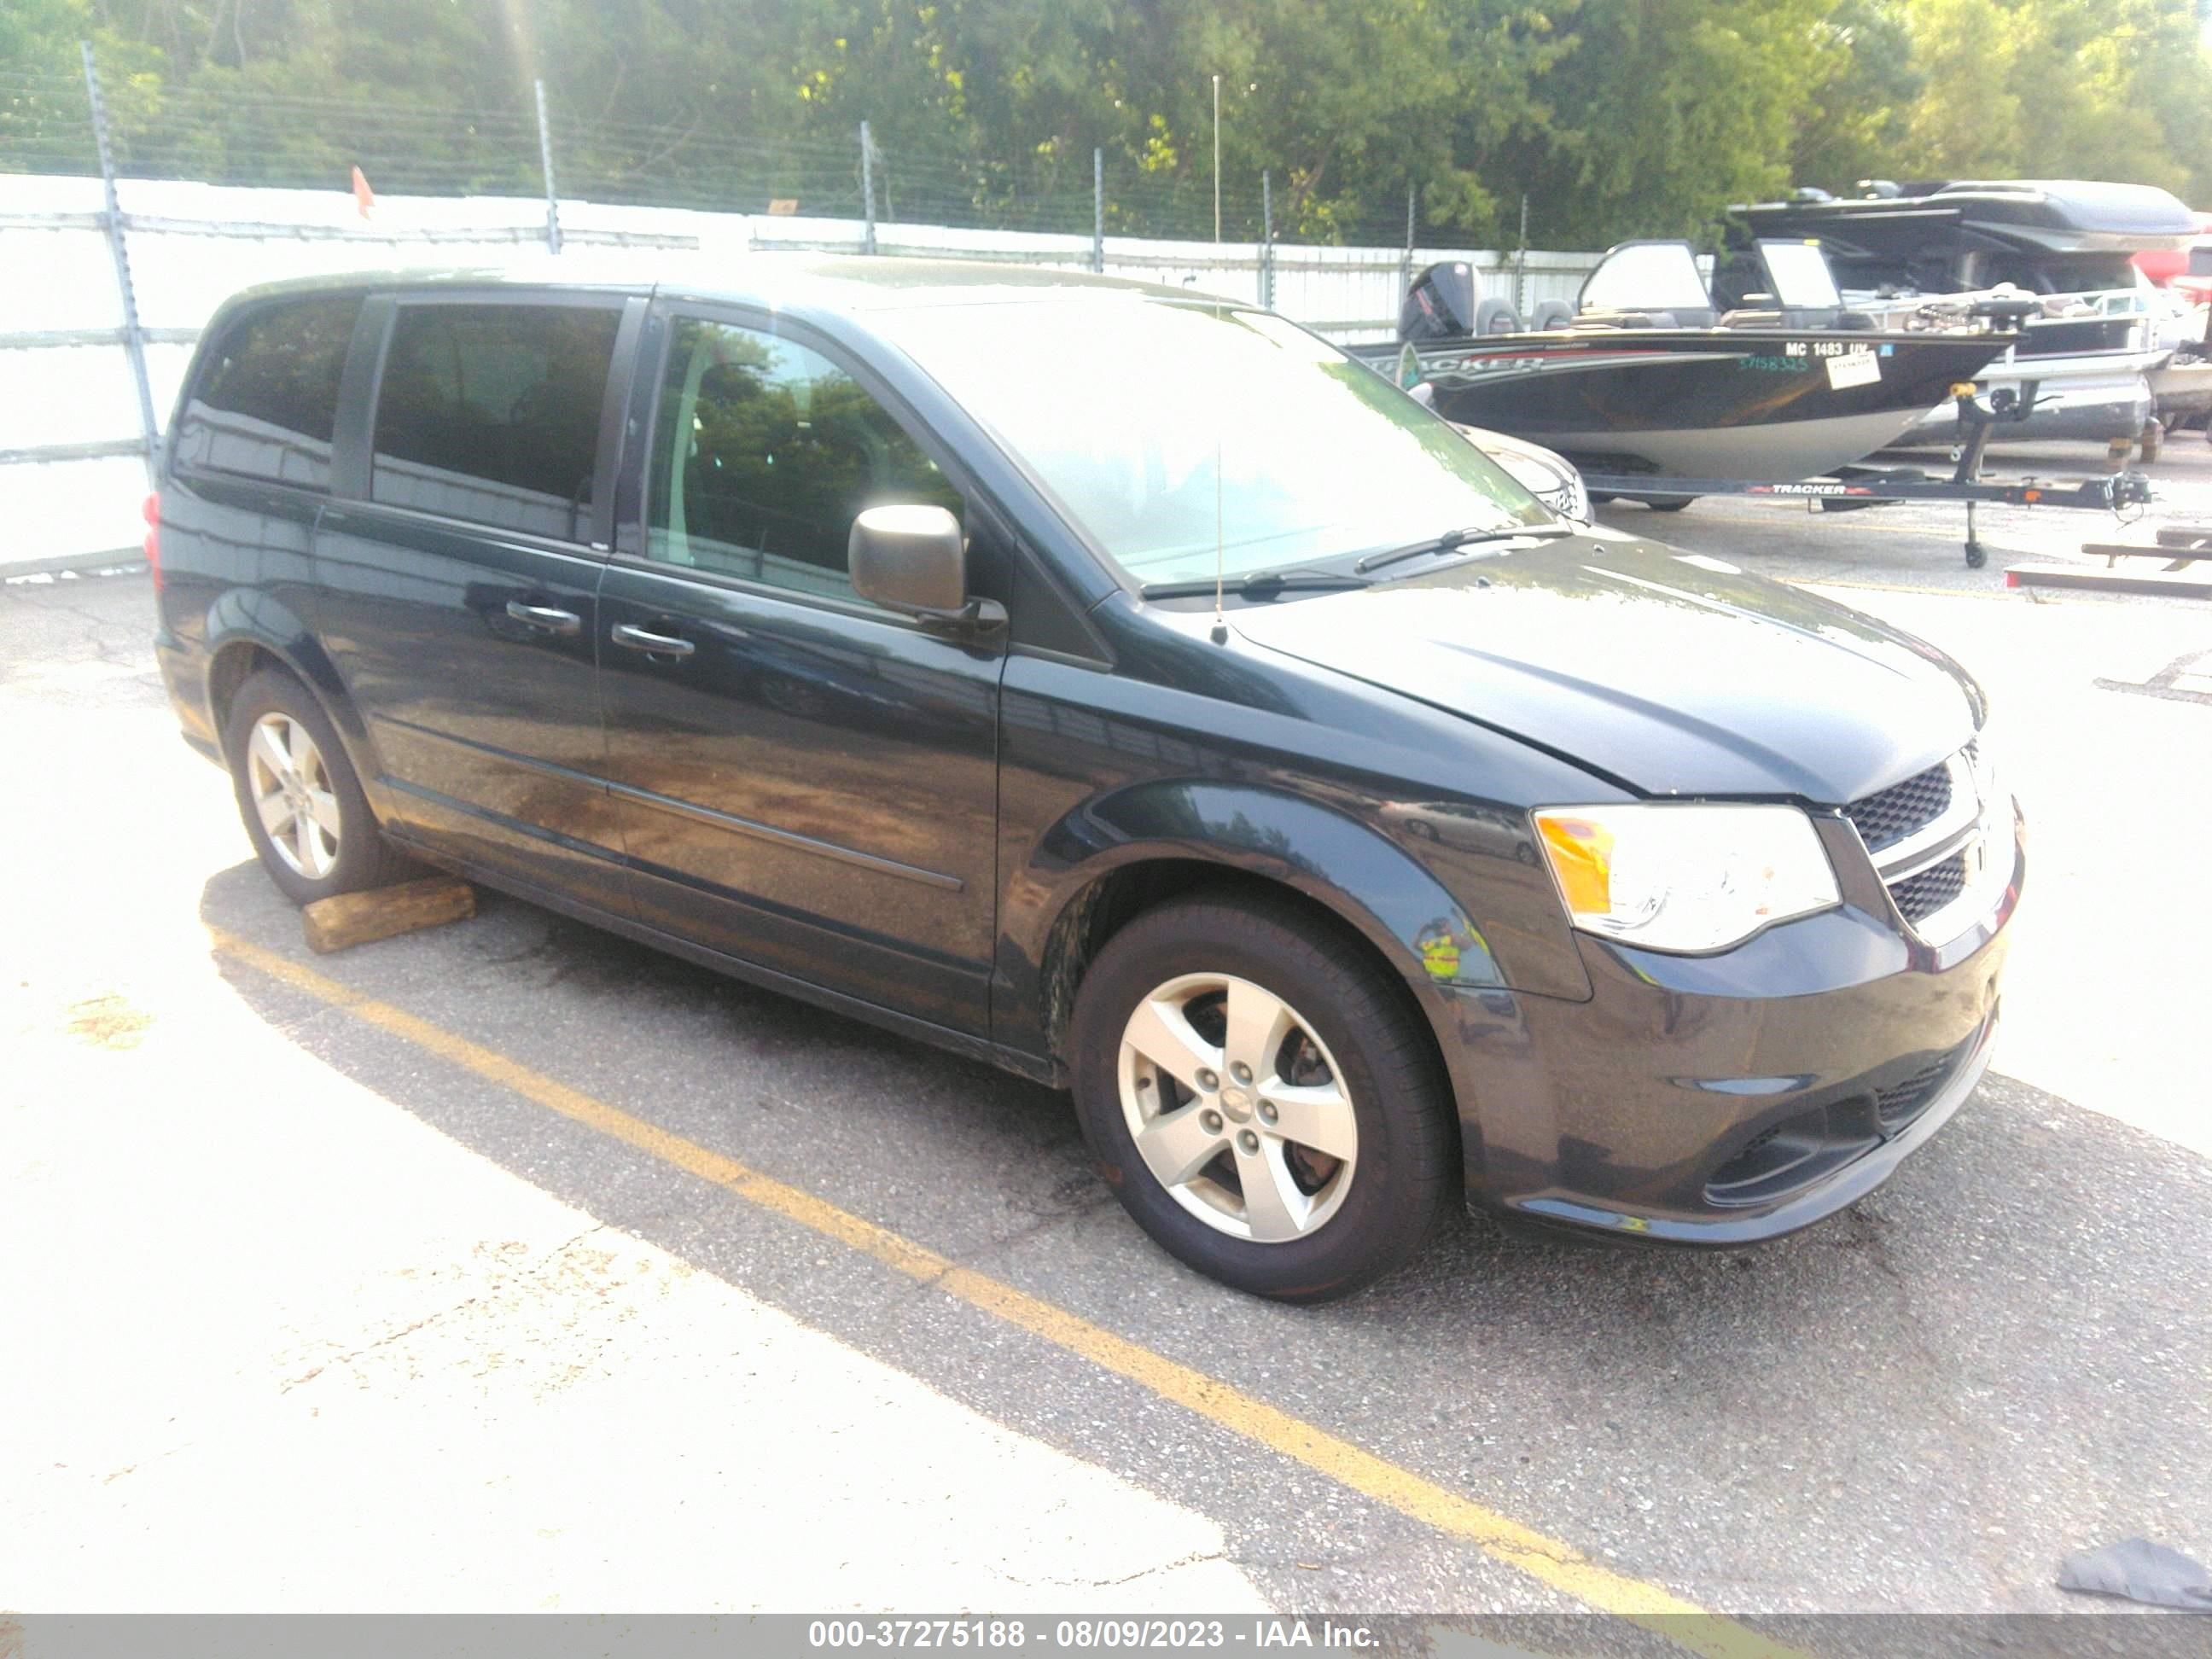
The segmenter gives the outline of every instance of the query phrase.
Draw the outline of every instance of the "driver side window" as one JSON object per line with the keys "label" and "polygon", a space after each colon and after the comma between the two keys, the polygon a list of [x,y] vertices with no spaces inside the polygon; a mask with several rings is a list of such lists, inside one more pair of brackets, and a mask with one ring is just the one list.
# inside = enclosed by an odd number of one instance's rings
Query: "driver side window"
{"label": "driver side window", "polygon": [[928,456],[859,383],[822,355],[763,331],[700,319],[678,318],[661,392],[650,470],[647,554],[654,560],[830,598],[855,600],[847,567],[848,540],[854,517],[870,506],[933,503],[963,516],[962,499]]}

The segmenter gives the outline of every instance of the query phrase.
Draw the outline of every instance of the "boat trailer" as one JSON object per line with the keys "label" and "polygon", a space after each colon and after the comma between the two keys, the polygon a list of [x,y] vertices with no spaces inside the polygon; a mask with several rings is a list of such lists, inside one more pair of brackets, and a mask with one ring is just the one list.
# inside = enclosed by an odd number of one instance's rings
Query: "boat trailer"
{"label": "boat trailer", "polygon": [[1594,500],[1627,497],[1664,510],[1677,510],[1700,495],[1735,495],[1805,501],[1813,511],[1847,512],[1903,501],[1961,501],[1967,509],[1964,561],[1970,569],[1984,567],[1988,555],[1977,533],[1976,508],[1982,504],[2060,507],[2107,512],[2123,522],[2130,521],[2152,502],[2151,480],[2140,471],[2124,471],[2098,478],[2062,482],[2029,478],[2011,482],[1987,481],[1981,477],[1984,452],[1996,427],[2025,420],[2037,404],[2039,381],[2024,381],[2017,392],[2000,387],[1985,402],[1970,384],[1953,388],[1962,433],[1950,477],[1939,478],[1918,469],[1847,466],[1820,478],[1784,483],[1646,474],[1584,473],[1584,484]]}

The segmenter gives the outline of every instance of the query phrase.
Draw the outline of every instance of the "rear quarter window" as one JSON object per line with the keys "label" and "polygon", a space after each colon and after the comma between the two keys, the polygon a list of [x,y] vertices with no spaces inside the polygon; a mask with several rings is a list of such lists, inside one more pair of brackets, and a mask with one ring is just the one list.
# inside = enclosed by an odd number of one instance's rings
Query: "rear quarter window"
{"label": "rear quarter window", "polygon": [[307,296],[258,307],[227,324],[198,371],[179,422],[175,453],[179,463],[318,490],[329,489],[332,435],[340,380],[363,297],[355,295]]}
{"label": "rear quarter window", "polygon": [[375,501],[538,537],[569,541],[585,540],[595,492],[598,428],[620,313],[616,308],[553,305],[426,304],[402,307],[386,356],[376,416],[371,496]]}

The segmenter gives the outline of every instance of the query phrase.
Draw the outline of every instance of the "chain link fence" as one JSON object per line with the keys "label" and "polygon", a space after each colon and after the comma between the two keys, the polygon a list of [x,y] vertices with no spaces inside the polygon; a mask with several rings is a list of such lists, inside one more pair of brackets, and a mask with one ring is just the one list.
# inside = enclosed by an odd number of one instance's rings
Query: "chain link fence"
{"label": "chain link fence", "polygon": [[[1336,222],[1318,235],[1268,224],[1269,195],[1286,190],[1285,175],[1224,178],[1217,210],[1213,176],[1206,167],[1146,168],[1096,151],[1042,148],[1018,160],[905,149],[882,140],[733,137],[688,119],[650,126],[567,110],[539,84],[538,108],[459,109],[334,98],[198,81],[176,85],[109,75],[104,87],[108,143],[118,176],[284,188],[346,188],[356,167],[380,195],[526,195],[546,191],[549,155],[562,194],[611,204],[750,214],[775,213],[999,230],[1254,242],[1267,240],[1385,246],[1462,240],[1392,207],[1368,222]],[[91,173],[98,164],[84,81],[73,76],[0,70],[0,173]]]}
{"label": "chain link fence", "polygon": [[533,250],[814,251],[993,259],[1136,276],[1259,302],[1340,340],[1389,338],[1411,272],[1436,259],[1464,258],[1524,310],[1542,297],[1572,298],[1595,255],[1470,250],[1419,218],[1417,200],[1388,225],[1333,225],[1328,240],[1279,234],[1276,177],[1224,181],[1218,212],[1211,174],[1148,173],[1094,152],[1007,161],[899,150],[862,125],[847,143],[732,138],[679,122],[657,127],[584,116],[537,92],[533,109],[448,109],[101,75],[87,47],[82,76],[0,72],[0,380],[18,395],[0,400],[0,510],[21,532],[0,568],[98,561],[127,547],[137,495],[200,325],[225,295],[252,282],[313,271],[426,263],[500,263]]}

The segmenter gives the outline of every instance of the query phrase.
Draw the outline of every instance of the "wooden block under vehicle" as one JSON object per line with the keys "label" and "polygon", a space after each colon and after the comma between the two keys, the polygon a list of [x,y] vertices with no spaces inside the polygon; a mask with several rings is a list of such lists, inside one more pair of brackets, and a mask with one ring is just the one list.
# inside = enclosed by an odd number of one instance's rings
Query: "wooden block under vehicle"
{"label": "wooden block under vehicle", "polygon": [[315,901],[302,908],[304,940],[315,952],[326,954],[359,945],[471,917],[475,908],[473,888],[467,883],[454,878],[441,876]]}

